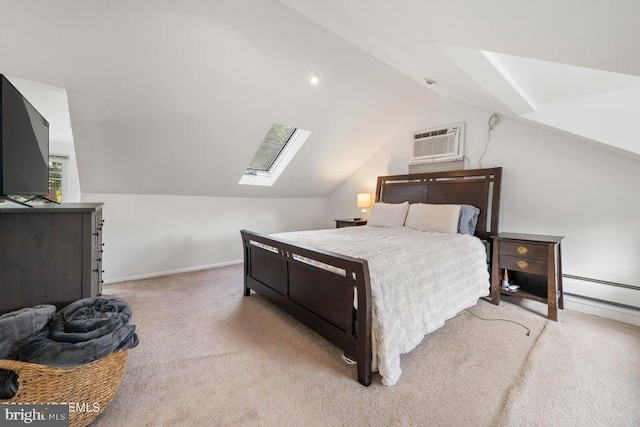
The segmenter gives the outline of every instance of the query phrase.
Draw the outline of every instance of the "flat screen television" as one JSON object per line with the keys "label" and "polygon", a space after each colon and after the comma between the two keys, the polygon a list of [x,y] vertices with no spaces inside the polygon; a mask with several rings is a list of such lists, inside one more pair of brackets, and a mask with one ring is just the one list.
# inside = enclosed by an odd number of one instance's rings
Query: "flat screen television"
{"label": "flat screen television", "polygon": [[34,196],[46,196],[49,191],[49,123],[28,101],[4,75],[0,74],[0,199],[7,199],[7,195]]}

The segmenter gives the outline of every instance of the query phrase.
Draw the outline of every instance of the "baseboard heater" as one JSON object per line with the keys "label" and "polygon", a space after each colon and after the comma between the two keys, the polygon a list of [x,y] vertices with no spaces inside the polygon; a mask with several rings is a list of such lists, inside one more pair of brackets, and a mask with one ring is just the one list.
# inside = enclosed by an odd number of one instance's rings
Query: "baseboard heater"
{"label": "baseboard heater", "polygon": [[601,280],[572,275],[567,274],[563,274],[562,277],[572,279],[601,284],[609,286],[613,286],[626,288],[640,291],[640,286],[624,284],[615,282]]}
{"label": "baseboard heater", "polygon": [[615,306],[640,312],[640,307],[633,306],[606,300],[575,294],[567,292],[563,292],[563,295],[587,300],[599,303],[604,304]]}
{"label": "baseboard heater", "polygon": [[[640,291],[640,286],[631,285],[615,282],[601,280],[566,274],[561,275],[564,278],[599,284],[602,285],[616,287]],[[614,306],[640,312],[640,307],[603,299],[569,292],[564,292],[564,295],[578,298],[595,302]]]}

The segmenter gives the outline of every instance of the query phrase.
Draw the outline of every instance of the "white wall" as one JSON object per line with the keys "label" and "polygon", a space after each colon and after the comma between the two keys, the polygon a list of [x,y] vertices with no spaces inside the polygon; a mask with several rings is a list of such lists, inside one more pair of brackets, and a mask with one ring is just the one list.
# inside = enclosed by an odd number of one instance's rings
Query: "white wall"
{"label": "white wall", "polygon": [[83,202],[104,202],[103,215],[105,222],[103,240],[105,244],[104,261],[104,278],[106,282],[145,277],[230,263],[242,260],[241,228],[263,233],[321,228],[325,223],[327,207],[325,198],[302,199],[276,199],[228,198],[193,196],[174,196],[83,193]]}
{"label": "white wall", "polygon": [[[491,142],[483,162],[484,167],[503,166],[503,180],[501,206],[500,231],[544,234],[565,236],[562,245],[563,267],[565,274],[640,286],[640,199],[637,195],[637,187],[640,180],[640,161],[593,145],[581,140],[502,116],[499,124],[493,129]],[[332,219],[358,214],[355,204],[356,193],[366,191],[374,192],[377,175],[408,173],[407,164],[411,155],[411,135],[412,131],[460,121],[466,122],[466,155],[469,159],[466,168],[477,168],[487,137],[487,121],[492,112],[448,98],[440,97],[374,155],[328,198],[328,225]],[[565,291],[579,293],[575,288],[565,288]]]}

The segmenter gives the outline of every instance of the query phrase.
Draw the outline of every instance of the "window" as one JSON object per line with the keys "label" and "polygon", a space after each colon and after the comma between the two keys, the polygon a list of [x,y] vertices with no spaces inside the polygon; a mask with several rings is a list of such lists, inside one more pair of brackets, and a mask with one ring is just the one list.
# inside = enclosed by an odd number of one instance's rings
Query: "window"
{"label": "window", "polygon": [[[63,190],[66,177],[66,166],[69,158],[65,156],[49,156],[49,192],[45,197],[51,200],[61,203],[63,199]],[[25,200],[30,197],[27,195],[10,195],[9,197],[18,200]],[[0,200],[1,204],[4,200]]]}
{"label": "window", "polygon": [[49,193],[47,197],[52,200],[62,203],[63,185],[63,175],[66,169],[67,157],[57,156],[49,156]]}
{"label": "window", "polygon": [[277,179],[312,132],[289,126],[277,123],[273,123],[239,182],[239,184],[248,185],[270,186],[274,184]]}

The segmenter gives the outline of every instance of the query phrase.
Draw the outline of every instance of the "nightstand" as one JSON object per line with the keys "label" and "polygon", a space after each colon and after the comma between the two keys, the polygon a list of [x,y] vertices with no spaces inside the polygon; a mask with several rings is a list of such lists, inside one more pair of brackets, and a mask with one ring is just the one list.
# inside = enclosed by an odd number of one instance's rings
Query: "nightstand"
{"label": "nightstand", "polygon": [[344,219],[337,219],[335,220],[336,226],[336,228],[339,228],[355,226],[362,226],[367,224],[367,220],[366,219],[358,218],[348,218]]}
{"label": "nightstand", "polygon": [[[500,295],[506,295],[534,300],[547,304],[548,318],[557,322],[557,308],[563,309],[562,269],[561,262],[561,241],[564,236],[548,236],[528,234],[506,233],[500,233],[492,235],[493,243],[491,298],[492,303],[498,305],[500,301]],[[505,269],[508,271],[509,282],[521,287],[514,291],[503,289],[501,285]]]}

